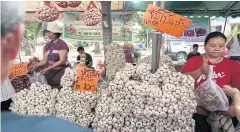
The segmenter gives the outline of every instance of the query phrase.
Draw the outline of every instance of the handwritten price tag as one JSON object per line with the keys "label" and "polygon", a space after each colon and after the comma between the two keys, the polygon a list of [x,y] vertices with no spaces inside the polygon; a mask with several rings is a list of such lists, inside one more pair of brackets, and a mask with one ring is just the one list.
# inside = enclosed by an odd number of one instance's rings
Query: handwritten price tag
{"label": "handwritten price tag", "polygon": [[174,13],[164,9],[158,7],[150,4],[147,9],[142,19],[142,21],[145,25],[160,31],[171,35],[177,37],[181,37],[185,29],[189,26],[192,21],[189,19]]}
{"label": "handwritten price tag", "polygon": [[85,92],[91,92],[95,94],[96,94],[96,90],[98,85],[98,81],[100,76],[98,72],[96,71],[83,66],[79,66],[77,73],[77,80],[75,84],[74,88],[76,91]]}
{"label": "handwritten price tag", "polygon": [[28,71],[28,64],[14,64],[11,72],[10,76],[14,76],[13,77],[26,75],[26,74]]}

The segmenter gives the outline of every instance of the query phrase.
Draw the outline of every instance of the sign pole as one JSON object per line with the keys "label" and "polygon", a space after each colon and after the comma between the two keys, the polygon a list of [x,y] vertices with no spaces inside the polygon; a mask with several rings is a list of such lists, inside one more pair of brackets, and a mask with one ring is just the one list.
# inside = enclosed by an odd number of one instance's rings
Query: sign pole
{"label": "sign pole", "polygon": [[162,33],[155,30],[153,31],[152,32],[152,57],[151,68],[151,72],[154,73],[156,72],[159,67],[160,55],[161,47],[162,43],[161,45],[162,35]]}

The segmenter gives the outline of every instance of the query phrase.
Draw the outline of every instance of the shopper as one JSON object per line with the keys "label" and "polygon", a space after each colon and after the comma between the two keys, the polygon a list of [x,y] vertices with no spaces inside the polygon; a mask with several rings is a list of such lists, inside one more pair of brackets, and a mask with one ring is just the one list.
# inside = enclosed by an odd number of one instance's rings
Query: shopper
{"label": "shopper", "polygon": [[236,35],[235,34],[229,42],[228,41],[227,47],[229,50],[228,55],[230,60],[231,59],[237,61],[239,61],[240,63],[240,34]]}
{"label": "shopper", "polygon": [[[79,54],[77,57],[77,61],[80,62],[81,60],[82,59],[86,60],[85,61],[85,65],[89,68],[93,68],[92,65],[93,65],[92,56],[90,54],[86,53],[84,48],[82,47],[78,47],[77,50]],[[85,58],[80,58],[82,57],[79,55],[83,54],[85,55]]]}
{"label": "shopper", "polygon": [[48,83],[51,87],[60,89],[61,87],[60,82],[63,75],[65,71],[65,68],[68,67],[68,61],[67,61],[69,49],[67,44],[61,39],[60,38],[62,31],[63,28],[55,21],[55,22],[48,23],[47,32],[49,41],[44,47],[44,49],[43,60],[42,60],[37,64],[29,68],[29,69],[34,70],[39,67],[42,66],[46,65],[46,68],[43,70],[39,72],[43,74],[44,74],[45,77]]}
{"label": "shopper", "polygon": [[[1,84],[3,84],[7,79],[12,66],[13,62],[16,57],[20,47],[22,40],[24,29],[24,20],[25,14],[24,7],[23,3],[15,1],[1,1],[1,18],[5,18],[1,20]],[[47,117],[27,116],[23,116],[14,114],[10,112],[1,112],[1,131],[6,132],[69,132],[88,132],[88,131],[92,132],[92,130],[82,129],[77,125],[68,121],[54,117]]]}
{"label": "shopper", "polygon": [[[196,88],[207,79],[206,76],[208,74],[209,70],[209,65],[214,65],[214,80],[215,78],[217,84],[221,87],[223,87],[223,85],[230,85],[231,81],[234,87],[240,87],[238,83],[235,81],[234,83],[232,80],[237,78],[239,79],[240,74],[238,74],[240,69],[238,63],[236,62],[223,57],[224,49],[225,51],[226,36],[220,32],[212,32],[206,37],[204,46],[205,52],[206,53],[202,56],[195,56],[188,60],[182,71],[184,73],[188,75],[191,75],[195,80],[195,88]],[[193,117],[195,121],[196,126],[195,127],[195,132],[211,132],[211,127],[206,120],[209,114],[209,111],[208,111],[203,108],[199,106],[197,106],[196,111],[197,109],[197,113],[193,115]]]}
{"label": "shopper", "polygon": [[11,102],[12,104],[12,99],[11,99],[12,97],[15,93],[14,87],[12,85],[10,79],[7,79],[1,86],[1,94],[0,92],[1,98],[1,111],[10,111],[9,109]]}
{"label": "shopper", "polygon": [[191,57],[196,56],[200,56],[201,55],[198,51],[199,45],[197,44],[195,44],[192,46],[193,50],[192,52],[188,54],[187,59],[188,61]]}

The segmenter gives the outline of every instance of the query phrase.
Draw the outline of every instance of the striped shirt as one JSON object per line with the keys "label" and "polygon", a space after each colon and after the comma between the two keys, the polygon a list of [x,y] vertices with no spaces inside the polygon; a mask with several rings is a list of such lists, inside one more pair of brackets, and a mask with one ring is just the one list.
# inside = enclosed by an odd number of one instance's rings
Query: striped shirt
{"label": "striped shirt", "polygon": [[[44,49],[45,53],[46,51],[48,55],[48,63],[47,61],[48,66],[51,66],[60,60],[59,52],[62,50],[66,50],[65,49],[69,51],[68,45],[62,40],[60,39],[56,40],[58,41],[53,42],[49,42],[45,45]],[[59,66],[55,68],[53,68],[58,70],[60,69],[64,66],[66,65],[61,65],[63,66]],[[66,58],[67,60],[67,57]],[[67,61],[66,62],[67,64]]]}

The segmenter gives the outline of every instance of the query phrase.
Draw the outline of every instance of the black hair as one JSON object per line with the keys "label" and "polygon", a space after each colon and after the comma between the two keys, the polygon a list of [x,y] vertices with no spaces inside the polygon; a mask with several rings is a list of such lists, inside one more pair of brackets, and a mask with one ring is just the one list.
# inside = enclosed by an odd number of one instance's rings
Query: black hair
{"label": "black hair", "polygon": [[197,44],[193,44],[193,48],[198,47],[200,46]]}
{"label": "black hair", "polygon": [[227,41],[227,38],[226,37],[223,33],[216,31],[214,32],[213,32],[207,35],[207,37],[206,37],[204,45],[206,45],[211,38],[221,37],[222,38],[226,41]]}
{"label": "black hair", "polygon": [[82,50],[84,50],[84,48],[82,47],[78,47],[77,50],[78,52]]}
{"label": "black hair", "polygon": [[56,38],[60,38],[61,34],[62,33],[54,33],[56,36]]}

